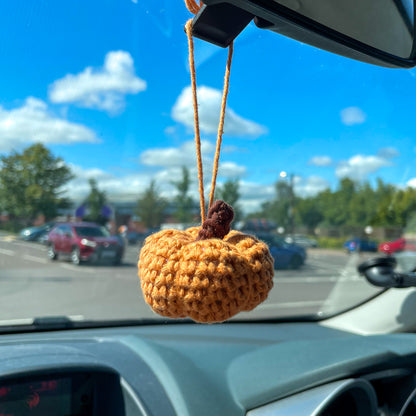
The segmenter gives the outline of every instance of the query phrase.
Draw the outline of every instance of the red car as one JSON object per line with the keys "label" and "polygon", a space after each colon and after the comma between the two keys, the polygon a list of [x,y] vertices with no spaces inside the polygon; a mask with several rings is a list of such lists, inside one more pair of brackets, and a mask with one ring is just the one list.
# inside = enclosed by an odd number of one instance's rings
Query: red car
{"label": "red car", "polygon": [[380,243],[379,247],[379,251],[389,255],[402,251],[416,251],[416,241],[408,240],[404,238],[399,238],[399,239],[392,241],[384,242]]}
{"label": "red car", "polygon": [[61,255],[69,257],[73,264],[77,265],[84,261],[97,262],[101,260],[105,260],[110,261],[114,264],[120,264],[124,253],[124,244],[118,237],[112,236],[105,228],[94,223],[82,222],[76,222],[72,223],[59,223],[49,233],[48,255],[51,260],[55,260]]}

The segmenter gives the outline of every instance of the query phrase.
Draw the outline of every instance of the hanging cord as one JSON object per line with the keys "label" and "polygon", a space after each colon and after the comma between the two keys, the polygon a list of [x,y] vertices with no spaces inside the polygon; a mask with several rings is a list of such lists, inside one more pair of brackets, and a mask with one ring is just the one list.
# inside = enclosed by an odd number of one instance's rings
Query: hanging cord
{"label": "hanging cord", "polygon": [[185,2],[186,6],[191,13],[196,14],[197,14],[200,9],[202,6],[201,2],[197,3],[196,0],[185,0]]}
{"label": "hanging cord", "polygon": [[233,41],[229,46],[224,83],[220,117],[217,136],[216,149],[214,160],[213,172],[212,176],[211,189],[209,199],[209,207],[211,207],[213,203],[214,196],[217,176],[220,152],[222,141],[223,131],[225,118],[227,97],[228,97],[230,72],[233,53]]}
{"label": "hanging cord", "polygon": [[[201,220],[203,223],[205,220],[205,202],[203,180],[203,169],[201,151],[201,145],[197,93],[196,74],[194,58],[194,46],[192,32],[192,18],[185,24],[185,30],[188,38],[189,56],[189,63],[190,67],[193,102],[194,114],[195,136],[197,159],[200,198]],[[208,208],[212,207],[215,192],[216,182],[218,171],[219,159],[222,141],[226,109],[226,104],[229,91],[229,82],[233,52],[233,41],[229,47],[225,74],[221,107],[220,117],[217,135],[216,149],[214,159],[213,171],[210,191]],[[202,5],[194,0],[184,0],[189,11],[194,14],[198,12]]]}
{"label": "hanging cord", "polygon": [[194,118],[195,138],[197,158],[198,175],[199,185],[200,202],[201,218],[201,222],[205,222],[205,200],[204,196],[203,173],[203,169],[201,151],[201,144],[199,122],[199,118],[197,96],[196,75],[194,59],[194,47],[192,33],[192,18],[186,24],[185,29],[188,37],[189,57],[189,63],[190,67],[191,79],[193,98]]}

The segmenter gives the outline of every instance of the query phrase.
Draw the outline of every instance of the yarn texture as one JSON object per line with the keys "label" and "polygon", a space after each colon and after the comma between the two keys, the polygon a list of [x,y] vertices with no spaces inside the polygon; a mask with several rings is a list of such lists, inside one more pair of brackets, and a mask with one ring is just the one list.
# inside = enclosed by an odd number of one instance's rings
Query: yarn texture
{"label": "yarn texture", "polygon": [[202,227],[192,227],[185,231],[175,230],[163,230],[148,237],[141,251],[138,265],[142,291],[146,302],[158,314],[172,318],[183,318],[188,317],[197,322],[206,323],[222,322],[242,311],[250,311],[266,299],[273,285],[273,277],[274,273],[273,260],[265,243],[252,236],[235,231],[230,231],[230,223],[233,217],[232,208],[223,201],[217,201],[210,209]]}

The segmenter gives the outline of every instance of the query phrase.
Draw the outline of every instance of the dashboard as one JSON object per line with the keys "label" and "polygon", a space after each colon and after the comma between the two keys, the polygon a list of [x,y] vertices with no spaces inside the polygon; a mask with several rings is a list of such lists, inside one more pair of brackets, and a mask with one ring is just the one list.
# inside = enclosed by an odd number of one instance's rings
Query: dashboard
{"label": "dashboard", "polygon": [[269,416],[273,415],[344,416],[408,416],[416,414],[416,336],[412,334],[398,334],[363,336],[323,327],[316,323],[229,323],[212,325],[174,324],[95,329],[72,330],[8,335],[0,336],[0,416],[48,415],[60,416],[227,415]]}

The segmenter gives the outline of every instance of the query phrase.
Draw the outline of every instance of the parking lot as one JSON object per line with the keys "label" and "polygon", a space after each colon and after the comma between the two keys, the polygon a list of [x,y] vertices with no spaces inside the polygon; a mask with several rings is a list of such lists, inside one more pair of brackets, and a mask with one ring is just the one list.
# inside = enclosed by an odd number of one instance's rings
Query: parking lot
{"label": "parking lot", "polygon": [[[23,320],[34,317],[61,315],[71,316],[75,319],[102,319],[155,318],[154,314],[144,302],[139,285],[137,273],[138,247],[128,246],[121,266],[85,264],[77,267],[64,259],[53,261],[48,259],[46,247],[39,244],[16,240],[13,236],[3,235],[0,238],[0,321],[15,320]],[[306,264],[298,270],[278,270],[275,274],[273,288],[268,299],[253,312],[240,314],[240,318],[249,319],[254,317],[287,316],[316,313],[329,313],[349,307],[376,293],[378,289],[371,286],[356,272],[357,264],[370,256],[356,254],[348,255],[341,251],[317,249],[309,249]]]}

